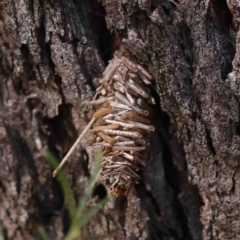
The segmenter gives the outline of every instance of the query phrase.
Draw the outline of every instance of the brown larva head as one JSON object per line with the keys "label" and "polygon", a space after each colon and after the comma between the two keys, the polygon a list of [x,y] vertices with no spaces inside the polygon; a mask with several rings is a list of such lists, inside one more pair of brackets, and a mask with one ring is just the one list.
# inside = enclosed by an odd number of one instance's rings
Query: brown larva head
{"label": "brown larva head", "polygon": [[111,193],[112,196],[116,197],[120,195],[127,196],[128,194],[131,189],[124,189],[120,188],[116,188],[112,190]]}

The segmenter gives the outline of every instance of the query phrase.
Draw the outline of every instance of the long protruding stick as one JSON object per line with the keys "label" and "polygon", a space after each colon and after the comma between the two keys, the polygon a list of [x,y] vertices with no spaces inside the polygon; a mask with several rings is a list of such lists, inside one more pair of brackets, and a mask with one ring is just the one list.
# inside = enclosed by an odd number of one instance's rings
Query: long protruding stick
{"label": "long protruding stick", "polygon": [[91,127],[96,119],[94,116],[91,120],[80,135],[73,145],[64,158],[58,166],[53,173],[53,177],[55,177],[57,173],[67,161],[72,153],[73,153],[76,148],[86,133]]}

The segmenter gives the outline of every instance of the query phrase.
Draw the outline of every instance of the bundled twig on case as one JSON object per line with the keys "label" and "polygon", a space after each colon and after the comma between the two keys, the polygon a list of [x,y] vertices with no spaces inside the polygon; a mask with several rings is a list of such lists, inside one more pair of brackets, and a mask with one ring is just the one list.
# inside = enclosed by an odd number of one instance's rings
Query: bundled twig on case
{"label": "bundled twig on case", "polygon": [[[135,64],[125,57],[117,57],[115,56],[102,74],[101,85],[98,89],[93,101],[89,103],[96,111],[91,122],[87,127],[88,129],[92,127],[93,140],[91,144],[93,148],[102,147],[103,157],[99,175],[99,179],[113,195],[121,194],[126,195],[135,183],[138,183],[140,177],[137,172],[141,166],[145,166],[148,152],[149,140],[148,133],[155,130],[151,123],[150,116],[151,109],[148,105],[156,103],[151,96],[149,85],[152,80],[152,76],[144,69],[139,65]],[[65,161],[69,154],[62,160]],[[60,167],[65,164],[61,163]],[[55,174],[58,169],[53,173]],[[69,152],[72,152],[72,148]]]}

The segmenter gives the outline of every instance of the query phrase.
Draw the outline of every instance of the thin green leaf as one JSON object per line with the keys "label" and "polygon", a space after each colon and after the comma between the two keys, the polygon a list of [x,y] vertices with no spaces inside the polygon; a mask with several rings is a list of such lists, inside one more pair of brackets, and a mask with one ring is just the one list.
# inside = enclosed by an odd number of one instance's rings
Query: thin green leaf
{"label": "thin green leaf", "polygon": [[0,240],[4,240],[4,238],[1,225],[0,226]]}
{"label": "thin green leaf", "polygon": [[78,238],[81,234],[81,230],[79,226],[79,228],[75,227],[71,227],[69,232],[65,238],[63,239],[66,240],[74,240]]}
{"label": "thin green leaf", "polygon": [[43,227],[41,226],[39,229],[39,233],[42,240],[50,240],[50,237],[49,236]]}
{"label": "thin green leaf", "polygon": [[84,213],[85,213],[87,208],[87,204],[91,197],[94,189],[94,186],[96,182],[100,168],[101,164],[102,154],[100,149],[98,149],[95,153],[95,164],[93,168],[93,171],[91,176],[87,187],[79,203],[75,216],[69,231],[67,235],[64,240],[74,240],[78,238],[81,234],[81,229],[84,225],[90,221],[92,217],[96,215],[97,213],[102,207],[106,202],[109,199],[105,199],[98,204],[91,210],[89,214],[85,215]]}
{"label": "thin green leaf", "polygon": [[77,224],[79,224],[83,215],[84,209],[86,209],[87,202],[88,202],[92,195],[93,189],[94,191],[94,186],[96,182],[101,165],[102,154],[100,149],[97,149],[95,153],[95,163],[93,169],[92,175],[89,181],[89,183],[82,198],[80,200],[79,206],[76,213],[75,219],[77,222]]}
{"label": "thin green leaf", "polygon": [[108,199],[107,197],[103,199],[95,206],[87,213],[85,217],[81,219],[80,224],[81,228],[82,227],[88,223],[103,207],[106,204],[109,199],[109,197]]}
{"label": "thin green leaf", "polygon": [[[75,201],[73,192],[69,185],[67,178],[65,174],[61,169],[56,176],[60,184],[63,191],[64,195],[65,204],[70,214],[72,219],[74,218],[76,211],[76,203]],[[54,155],[51,152],[47,151],[44,154],[44,156],[47,161],[54,169],[58,166],[58,162]]]}

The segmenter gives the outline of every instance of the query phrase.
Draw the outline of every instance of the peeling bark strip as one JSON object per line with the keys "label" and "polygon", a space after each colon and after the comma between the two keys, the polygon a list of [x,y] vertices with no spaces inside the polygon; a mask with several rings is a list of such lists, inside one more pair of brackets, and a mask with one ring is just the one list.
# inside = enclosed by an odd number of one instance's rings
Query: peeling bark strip
{"label": "peeling bark strip", "polygon": [[[0,170],[0,216],[2,229],[6,239],[39,239],[38,227],[42,225],[50,233],[51,239],[62,239],[69,226],[69,219],[64,204],[61,190],[56,180],[52,178],[50,168],[42,157],[42,150],[49,149],[61,159],[65,154],[89,120],[87,106],[100,84],[98,80],[116,50],[122,48],[133,61],[146,69],[153,76],[155,89],[148,93],[156,102],[154,107],[156,131],[151,134],[150,152],[146,167],[140,174],[141,178],[135,189],[129,193],[128,197],[120,197],[108,203],[83,231],[86,236],[101,236],[114,232],[117,239],[195,239],[239,240],[240,236],[239,201],[240,181],[239,167],[240,147],[240,116],[239,112],[240,90],[240,38],[240,1],[212,0],[208,1],[190,0],[179,1],[167,0],[152,1],[148,0],[126,1],[95,0],[79,1],[68,0],[58,1],[43,1],[5,0],[0,6]],[[79,146],[79,151],[75,151],[66,168],[67,175],[76,197],[80,198],[86,185],[92,163],[91,157],[88,158],[85,150]],[[106,193],[103,185],[96,186],[95,196],[102,198]],[[122,95],[125,90],[119,77],[119,83],[113,85]],[[126,123],[139,122],[135,116]],[[141,78],[147,84],[147,75],[143,73]],[[127,90],[129,96],[133,96],[133,88]],[[134,111],[128,105],[123,110]],[[148,121],[140,123],[149,125]],[[143,114],[140,118],[145,121]],[[139,67],[134,74],[138,74]],[[134,98],[128,101],[133,103]]]}

